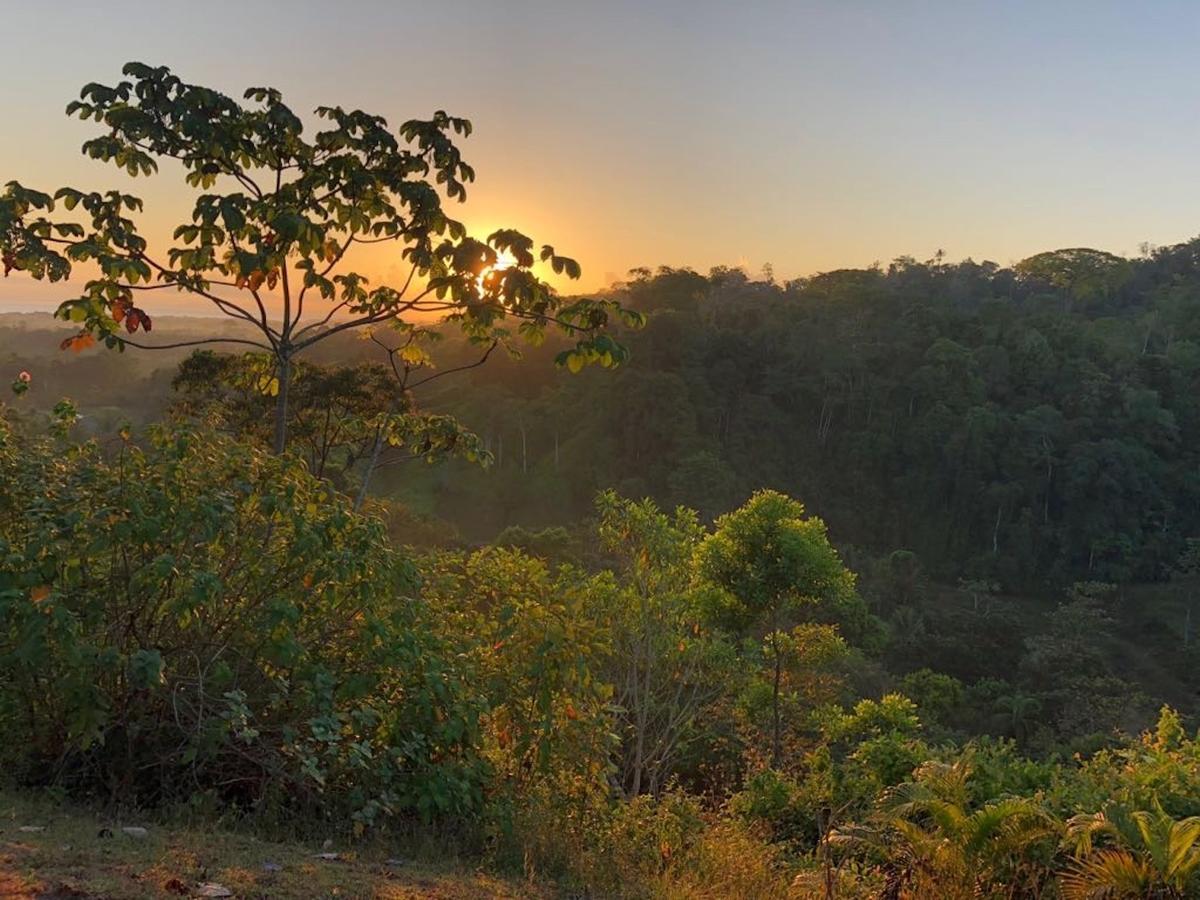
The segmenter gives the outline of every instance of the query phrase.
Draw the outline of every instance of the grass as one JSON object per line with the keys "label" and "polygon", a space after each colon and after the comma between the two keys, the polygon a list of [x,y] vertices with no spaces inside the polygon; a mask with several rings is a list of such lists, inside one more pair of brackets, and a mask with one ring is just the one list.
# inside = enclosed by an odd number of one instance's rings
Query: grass
{"label": "grass", "polygon": [[[201,896],[200,885],[213,882],[229,889],[235,899],[268,898],[275,900],[322,898],[437,898],[441,900],[466,900],[476,898],[538,898],[552,895],[534,886],[504,880],[461,864],[439,864],[391,859],[386,847],[329,847],[264,841],[247,834],[216,830],[173,828],[126,817],[116,817],[21,794],[0,792],[0,899],[9,900],[121,900]],[[146,826],[146,837],[131,837],[120,829],[129,826]],[[336,861],[317,858],[320,852],[337,852]]]}

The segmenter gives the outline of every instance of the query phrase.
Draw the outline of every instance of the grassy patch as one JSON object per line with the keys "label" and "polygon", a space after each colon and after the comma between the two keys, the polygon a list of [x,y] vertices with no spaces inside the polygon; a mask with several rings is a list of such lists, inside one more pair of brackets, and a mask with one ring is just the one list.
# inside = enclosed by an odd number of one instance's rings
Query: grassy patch
{"label": "grassy patch", "polygon": [[[11,793],[0,793],[0,898],[12,900],[122,900],[200,896],[200,885],[211,882],[228,888],[236,898],[272,898],[278,900],[293,898],[440,898],[444,899],[549,897],[549,893],[532,886],[505,881],[465,866],[444,866],[399,858],[399,852],[383,847],[328,847],[262,841],[250,835],[224,831],[170,828],[142,820],[118,818]],[[145,826],[145,837],[130,836],[121,829]],[[321,852],[338,853],[335,861],[317,858]]]}

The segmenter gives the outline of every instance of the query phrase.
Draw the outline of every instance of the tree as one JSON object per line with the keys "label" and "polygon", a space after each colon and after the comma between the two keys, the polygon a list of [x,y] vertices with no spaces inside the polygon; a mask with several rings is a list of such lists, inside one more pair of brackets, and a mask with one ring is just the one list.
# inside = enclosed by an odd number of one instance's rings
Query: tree
{"label": "tree", "polygon": [[[63,346],[84,347],[101,339],[109,348],[163,348],[221,343],[252,347],[273,357],[278,383],[273,421],[273,447],[278,454],[286,446],[291,378],[296,357],[314,345],[342,331],[390,323],[408,329],[413,317],[444,316],[487,352],[512,338],[503,322],[516,318],[521,337],[536,343],[552,325],[576,340],[556,361],[576,372],[589,362],[611,367],[625,360],[626,350],[603,331],[614,313],[636,324],[641,318],[610,301],[564,299],[534,273],[534,241],[514,229],[499,229],[482,241],[469,236],[464,225],[447,214],[443,198],[463,202],[475,172],[462,158],[454,137],[470,135],[470,121],[438,111],[428,120],[407,120],[394,134],[383,117],[339,107],[319,107],[315,114],[325,127],[306,140],[303,123],[273,88],[253,87],[244,92],[245,105],[211,88],[186,83],[168,69],[133,62],[115,87],[90,82],[66,111],[101,126],[104,133],[83,143],[83,153],[137,176],[156,173],[162,160],[178,162],[188,186],[199,191],[190,220],[178,225],[164,257],[153,251],[129,214],[142,211],[142,200],[116,190],[100,193],[62,187],[51,195],[10,182],[0,196],[0,253],[6,274],[15,269],[52,282],[68,278],[80,262],[92,270],[80,297],[62,303],[56,315],[81,327]],[[183,292],[243,325],[243,333],[152,345],[136,334],[150,332],[154,323],[141,298],[162,290]],[[397,247],[406,275],[400,283],[376,285],[349,265],[358,250],[377,243]],[[537,256],[557,273],[578,279],[579,264],[545,244]],[[58,206],[83,212],[82,220],[49,218]]]}
{"label": "tree", "polygon": [[1197,578],[1200,574],[1200,539],[1187,537],[1183,550],[1169,572],[1171,579],[1185,586],[1186,605],[1183,626],[1183,644],[1185,648],[1190,647],[1192,635],[1192,620]]}
{"label": "tree", "polygon": [[1070,248],[1040,253],[1023,260],[1015,266],[1016,273],[1023,277],[1046,282],[1064,293],[1064,309],[1069,312],[1071,299],[1086,302],[1097,297],[1106,299],[1132,277],[1132,268],[1128,260],[1103,251],[1086,248]]}
{"label": "tree", "polygon": [[766,490],[756,493],[743,507],[716,520],[714,532],[705,538],[698,550],[697,561],[700,575],[726,592],[729,612],[747,626],[765,624],[773,669],[772,698],[772,765],[778,767],[781,761],[780,689],[783,669],[782,631],[786,619],[794,615],[800,608],[842,598],[854,592],[854,577],[843,565],[828,539],[823,520],[805,515],[804,505],[778,492]]}
{"label": "tree", "polygon": [[615,701],[621,708],[617,727],[623,738],[621,778],[627,797],[648,791],[656,796],[665,787],[700,713],[722,695],[736,675],[732,648],[713,629],[702,626],[702,603],[690,568],[695,548],[704,533],[693,511],[681,507],[672,515],[662,512],[651,500],[631,501],[608,491],[597,496],[598,534],[602,548],[618,562],[614,578],[603,574],[592,581],[590,594],[612,643],[606,676],[615,686]]}
{"label": "tree", "polygon": [[[454,456],[487,465],[491,460],[480,439],[451,415],[421,413],[407,385],[413,366],[395,364],[396,351],[388,353],[394,372],[375,364],[324,366],[300,360],[293,364],[290,432],[293,449],[298,446],[313,475],[329,480],[342,491],[350,490],[353,470],[362,470],[354,508],[362,506],[372,474],[381,466],[421,459],[432,462]],[[183,361],[171,384],[179,394],[171,409],[175,414],[208,417],[236,436],[270,447],[272,442],[271,411],[279,386],[272,359],[265,354],[248,353],[238,356],[199,350]],[[385,447],[395,451],[383,457]],[[421,383],[438,376],[426,376]],[[401,344],[401,352],[411,344]]]}

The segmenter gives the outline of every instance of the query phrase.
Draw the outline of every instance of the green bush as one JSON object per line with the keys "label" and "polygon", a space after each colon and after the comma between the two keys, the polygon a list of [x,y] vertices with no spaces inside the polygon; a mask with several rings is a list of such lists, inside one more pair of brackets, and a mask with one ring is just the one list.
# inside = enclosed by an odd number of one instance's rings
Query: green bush
{"label": "green bush", "polygon": [[391,813],[415,812],[427,817],[479,807],[486,767],[477,753],[477,706],[414,594],[414,569],[388,548],[381,522],[353,514],[346,503],[292,459],[273,457],[215,434],[187,429],[153,429],[143,447],[125,441],[107,453],[97,445],[22,439],[0,420],[0,734],[0,762],[15,779],[143,803],[171,801],[206,792],[249,809],[351,817],[360,829]]}

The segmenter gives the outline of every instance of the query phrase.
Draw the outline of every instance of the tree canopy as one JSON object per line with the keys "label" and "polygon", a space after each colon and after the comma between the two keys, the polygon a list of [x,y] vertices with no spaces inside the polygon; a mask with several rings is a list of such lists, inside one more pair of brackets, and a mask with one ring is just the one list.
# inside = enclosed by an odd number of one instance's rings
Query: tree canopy
{"label": "tree canopy", "polygon": [[[471,134],[471,122],[439,110],[427,119],[411,119],[393,130],[383,117],[332,105],[314,111],[320,127],[308,138],[304,122],[272,87],[250,87],[241,103],[212,88],[187,83],[168,69],[134,62],[122,69],[126,78],[112,86],[91,82],[67,108],[68,114],[96,124],[102,133],[83,143],[85,155],[117,167],[132,177],[155,175],[167,161],[197,194],[190,219],[178,225],[167,248],[152,247],[132,216],[144,209],[141,199],[121,191],[95,192],[65,186],[48,193],[10,182],[0,196],[0,253],[6,274],[15,269],[48,281],[64,281],[81,262],[89,265],[81,296],[63,302],[57,314],[81,327],[63,346],[85,346],[98,340],[110,348],[163,348],[146,337],[153,327],[153,291],[177,291],[201,299],[247,328],[246,336],[220,335],[187,343],[247,345],[272,355],[279,373],[274,443],[278,452],[285,444],[291,361],[308,348],[342,331],[386,324],[405,332],[416,317],[436,315],[454,323],[471,342],[486,349],[519,337],[537,343],[549,326],[561,329],[574,340],[558,360],[574,372],[591,362],[610,367],[625,360],[625,349],[603,332],[614,312],[632,323],[640,317],[607,300],[564,299],[533,271],[539,259],[557,274],[579,278],[579,263],[509,227],[476,239],[447,210],[446,201],[464,201],[475,174],[455,142]],[[401,282],[375,284],[354,266],[356,249],[375,244],[393,245],[405,273]],[[59,210],[77,215],[52,218]]]}

